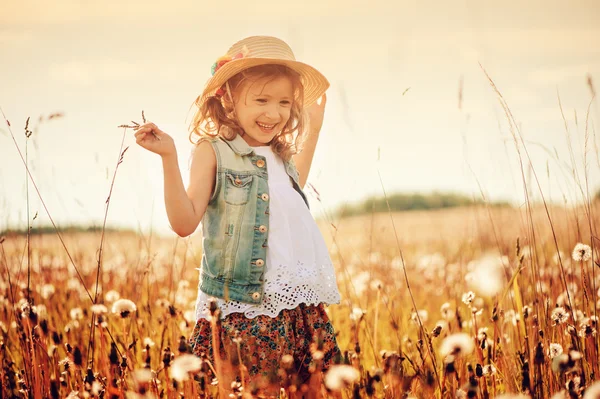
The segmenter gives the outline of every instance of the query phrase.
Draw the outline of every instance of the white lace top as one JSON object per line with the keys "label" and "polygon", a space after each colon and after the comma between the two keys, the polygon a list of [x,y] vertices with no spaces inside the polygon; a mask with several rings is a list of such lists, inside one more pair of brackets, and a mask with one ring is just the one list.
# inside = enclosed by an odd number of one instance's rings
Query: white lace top
{"label": "white lace top", "polygon": [[[259,305],[216,299],[223,317],[240,311],[250,318],[260,315],[276,317],[282,309],[293,309],[302,303],[316,305],[321,303],[330,304],[340,303],[340,298],[333,267],[325,242],[315,221],[299,193],[294,190],[291,179],[287,174],[282,159],[274,153],[270,146],[252,147],[257,154],[265,157],[269,179],[269,230],[263,302]],[[207,317],[210,296],[199,290],[196,305],[196,315],[198,319]]]}

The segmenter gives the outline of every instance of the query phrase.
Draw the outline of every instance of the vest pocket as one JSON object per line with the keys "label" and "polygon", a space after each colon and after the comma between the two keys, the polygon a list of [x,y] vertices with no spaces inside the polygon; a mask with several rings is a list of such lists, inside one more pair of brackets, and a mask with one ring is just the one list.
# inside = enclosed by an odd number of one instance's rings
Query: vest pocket
{"label": "vest pocket", "polygon": [[224,198],[226,203],[233,205],[243,205],[248,202],[249,196],[251,190],[253,177],[252,175],[243,175],[232,173],[226,173]]}

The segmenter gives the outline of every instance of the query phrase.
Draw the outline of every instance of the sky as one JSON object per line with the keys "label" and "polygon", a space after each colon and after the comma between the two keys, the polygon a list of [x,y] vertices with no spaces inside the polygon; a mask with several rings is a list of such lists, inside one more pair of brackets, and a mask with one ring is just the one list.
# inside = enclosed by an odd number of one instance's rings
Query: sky
{"label": "sky", "polygon": [[[600,2],[594,1],[404,1],[248,1],[206,2],[176,0],[168,2],[55,0],[51,4],[43,0],[0,1],[0,106],[11,126],[0,120],[0,229],[27,225],[27,193],[25,167],[17,148],[28,156],[30,171],[51,216],[57,224],[101,224],[122,142],[128,149],[118,167],[108,212],[108,224],[170,233],[164,206],[160,158],[136,145],[131,131],[125,132],[116,126],[141,119],[141,111],[176,141],[183,178],[187,186],[191,147],[187,132],[194,110],[192,104],[210,75],[210,66],[236,41],[251,35],[274,35],[288,42],[299,60],[313,65],[331,81],[325,118],[308,182],[318,190],[306,189],[314,217],[327,217],[335,207],[383,193],[449,191],[490,200],[508,200],[518,206],[524,201],[519,152],[524,159],[526,179],[538,178],[541,190],[529,179],[534,196],[572,205],[583,199],[577,183],[587,175],[591,192],[600,188],[599,139],[596,133],[600,111],[597,99],[593,101],[588,77],[598,91],[600,76]],[[33,185],[29,182],[29,212],[35,226],[50,223]],[[506,114],[486,73],[504,98],[524,140],[525,148],[516,148]],[[27,140],[23,129],[29,116],[31,135]],[[55,112],[63,116],[48,119]]]}

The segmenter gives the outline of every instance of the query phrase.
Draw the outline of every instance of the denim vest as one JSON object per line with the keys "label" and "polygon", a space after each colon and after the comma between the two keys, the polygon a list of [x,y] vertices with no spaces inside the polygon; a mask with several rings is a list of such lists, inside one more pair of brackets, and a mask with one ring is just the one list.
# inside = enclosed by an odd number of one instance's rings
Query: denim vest
{"label": "denim vest", "polygon": [[[217,164],[215,187],[202,220],[203,250],[199,289],[207,294],[215,297],[247,303],[258,304],[262,301],[268,237],[269,231],[269,192],[266,158],[257,154],[238,134],[232,141],[219,137],[206,139],[212,144],[216,156]],[[298,174],[293,159],[284,162],[287,174],[291,177],[294,189],[300,194],[308,207],[308,200],[299,185]]]}

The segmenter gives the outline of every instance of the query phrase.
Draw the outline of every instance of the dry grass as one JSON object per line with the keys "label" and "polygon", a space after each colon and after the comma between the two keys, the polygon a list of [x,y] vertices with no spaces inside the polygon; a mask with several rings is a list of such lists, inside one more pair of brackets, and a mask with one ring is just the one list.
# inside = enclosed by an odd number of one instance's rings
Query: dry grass
{"label": "dry grass", "polygon": [[[529,244],[523,210],[468,208],[449,210],[392,214],[403,251],[408,276],[424,329],[420,329],[406,287],[389,214],[365,215],[321,226],[336,266],[343,303],[328,308],[347,362],[360,371],[360,379],[342,391],[344,397],[352,395],[382,397],[441,397],[453,397],[469,391],[476,397],[493,397],[504,392],[527,392],[535,397],[546,397],[570,387],[576,398],[597,376],[597,340],[594,304],[597,304],[600,281],[591,261],[573,262],[570,254],[576,243],[590,237],[583,210],[555,208],[551,210],[573,308],[569,308],[552,244],[553,238],[542,209],[534,208],[533,217],[537,246]],[[200,395],[200,384],[189,381],[181,383],[169,378],[168,367],[187,350],[184,340],[191,334],[200,256],[200,239],[147,238],[133,234],[114,233],[105,236],[99,302],[105,304],[109,313],[100,312],[94,322],[96,326],[91,347],[92,303],[56,235],[31,236],[31,308],[26,300],[26,236],[5,237],[0,254],[2,268],[0,328],[3,397],[65,397],[75,391],[82,397],[123,397],[134,393],[167,397]],[[100,234],[79,233],[62,237],[90,293],[95,284]],[[111,312],[116,296],[132,300],[138,309],[124,318]],[[501,284],[492,290],[484,278],[494,279],[496,267]],[[552,311],[560,305],[566,318],[553,320]],[[320,389],[309,394],[313,397],[341,394]],[[564,356],[550,357],[549,348],[558,348],[560,344]],[[217,396],[217,387],[207,382],[205,394]],[[476,294],[472,301],[462,297],[472,289]],[[515,254],[516,239],[520,237],[520,255]],[[515,271],[523,267],[512,284],[508,284]],[[597,216],[600,206],[596,202],[592,213]],[[196,379],[203,375],[202,369],[195,373]],[[429,344],[436,362],[429,356]],[[451,349],[442,348],[444,339]],[[286,395],[298,396],[288,389]]]}

